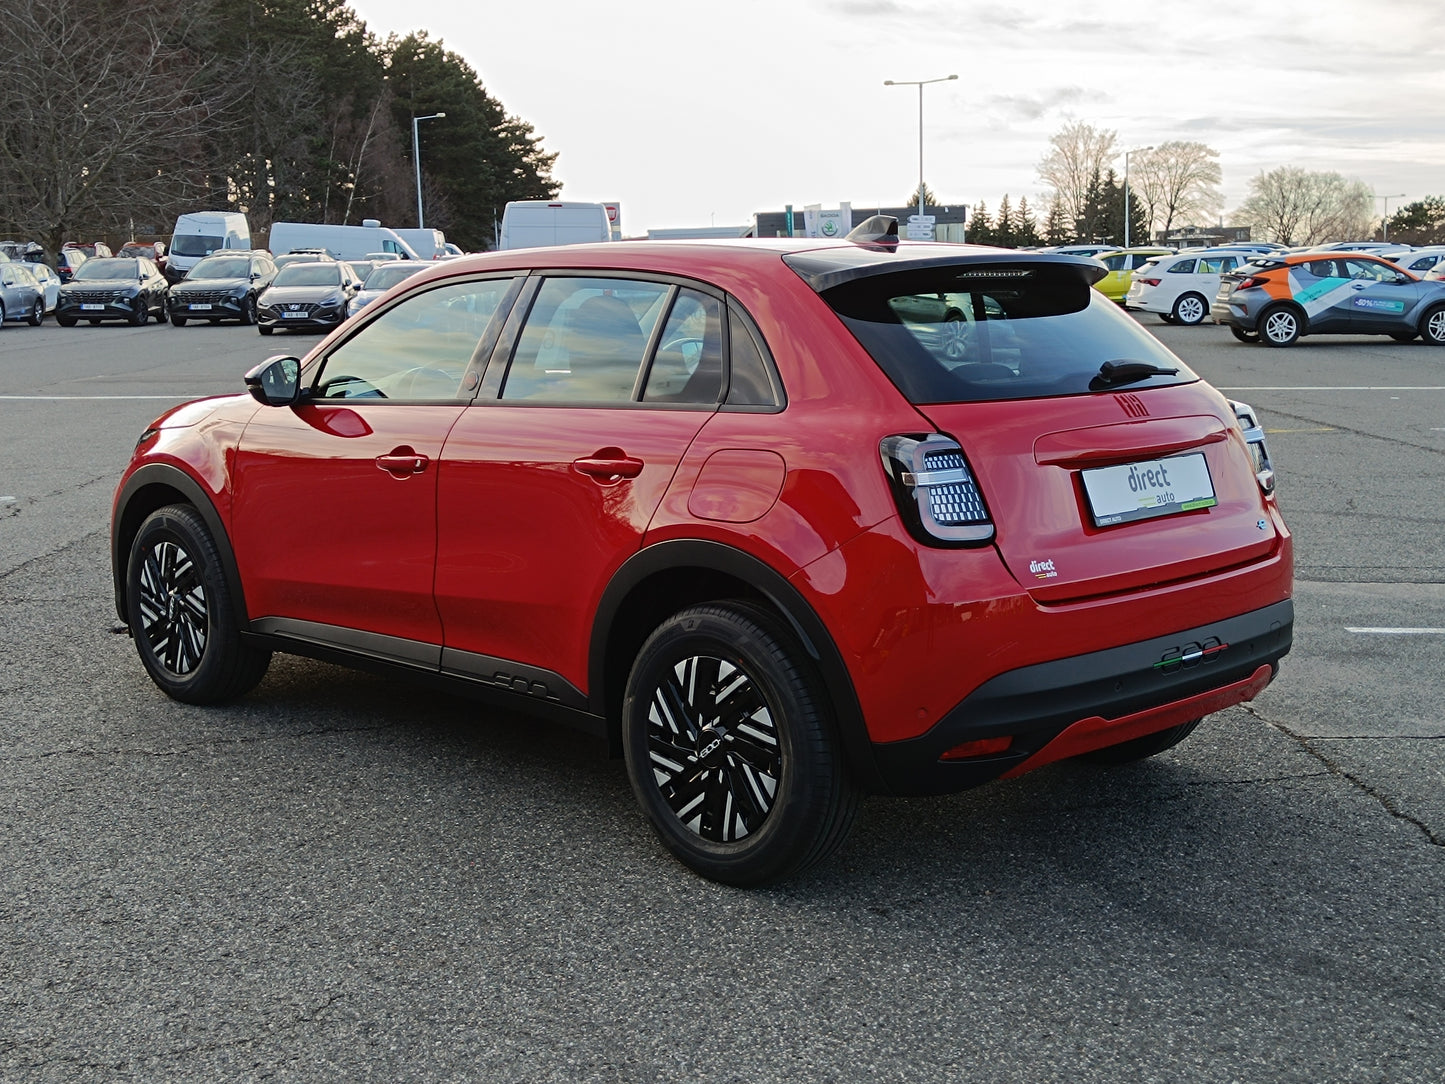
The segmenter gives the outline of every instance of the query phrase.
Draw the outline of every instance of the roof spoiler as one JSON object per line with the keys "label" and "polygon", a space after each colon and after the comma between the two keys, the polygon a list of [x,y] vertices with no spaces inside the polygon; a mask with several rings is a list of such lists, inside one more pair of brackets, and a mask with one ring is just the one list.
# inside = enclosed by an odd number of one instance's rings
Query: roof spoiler
{"label": "roof spoiler", "polygon": [[859,244],[871,245],[896,246],[899,242],[897,217],[879,214],[871,216],[854,228],[846,235],[845,240]]}

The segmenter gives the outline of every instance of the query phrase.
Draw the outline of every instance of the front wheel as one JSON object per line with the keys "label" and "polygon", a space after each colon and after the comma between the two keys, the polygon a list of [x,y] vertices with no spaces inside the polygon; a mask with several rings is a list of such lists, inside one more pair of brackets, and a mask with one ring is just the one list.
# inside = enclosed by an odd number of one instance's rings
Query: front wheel
{"label": "front wheel", "polygon": [[146,518],[131,545],[126,572],[126,605],[130,628],[143,665],[156,685],[177,701],[208,705],[241,696],[261,681],[272,655],[241,640],[236,610],[225,579],[217,546],[200,514],[188,504],[164,506]]}
{"label": "front wheel", "polygon": [[1420,330],[1423,337],[1426,342],[1433,345],[1445,345],[1445,306],[1435,306],[1426,312],[1420,324]]}
{"label": "front wheel", "polygon": [[1174,306],[1172,314],[1175,320],[1180,324],[1191,326],[1201,323],[1207,314],[1208,307],[1203,297],[1193,293],[1188,293],[1178,298]]}
{"label": "front wheel", "polygon": [[783,879],[830,855],[844,840],[856,816],[858,801],[827,712],[826,694],[803,649],[782,624],[766,611],[738,601],[686,608],[662,623],[645,642],[628,677],[622,716],[624,756],[636,798],[664,845],[694,872],[723,883],[749,887]]}
{"label": "front wheel", "polygon": [[45,306],[43,298],[37,298],[30,312],[26,318],[26,322],[31,326],[41,326],[45,313]]}
{"label": "front wheel", "polygon": [[1080,759],[1103,765],[1112,766],[1135,762],[1161,753],[1177,745],[1190,735],[1203,719],[1198,718],[1161,731],[1083,754]]}
{"label": "front wheel", "polygon": [[147,323],[149,316],[149,310],[148,305],[143,297],[138,297],[136,301],[136,306],[128,321],[134,326],[142,326]]}
{"label": "front wheel", "polygon": [[257,304],[255,296],[249,296],[242,300],[241,306],[240,323],[247,326],[254,325],[257,320]]}
{"label": "front wheel", "polygon": [[1266,310],[1260,317],[1258,327],[1261,341],[1272,347],[1286,347],[1293,344],[1300,336],[1302,329],[1299,315],[1292,308],[1277,306]]}

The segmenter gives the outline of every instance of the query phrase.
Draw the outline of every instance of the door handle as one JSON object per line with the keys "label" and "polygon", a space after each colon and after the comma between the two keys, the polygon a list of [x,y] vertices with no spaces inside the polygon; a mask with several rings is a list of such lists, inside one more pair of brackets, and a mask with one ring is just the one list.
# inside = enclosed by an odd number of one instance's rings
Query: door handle
{"label": "door handle", "polygon": [[430,460],[426,456],[407,449],[397,449],[390,453],[379,456],[375,460],[377,467],[399,478],[424,472]]}
{"label": "door handle", "polygon": [[572,465],[575,470],[609,484],[615,483],[624,478],[636,478],[641,472],[644,465],[642,460],[629,456],[619,448],[605,448],[589,457],[584,457],[573,461]]}

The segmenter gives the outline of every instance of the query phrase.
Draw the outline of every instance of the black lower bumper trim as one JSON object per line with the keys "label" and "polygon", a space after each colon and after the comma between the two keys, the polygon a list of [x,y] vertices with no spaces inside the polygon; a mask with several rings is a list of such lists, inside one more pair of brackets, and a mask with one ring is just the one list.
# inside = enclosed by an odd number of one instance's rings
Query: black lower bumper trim
{"label": "black lower bumper trim", "polygon": [[[1233,618],[1128,645],[1020,668],[992,678],[970,694],[924,735],[906,741],[873,744],[873,752],[885,783],[891,793],[918,795],[948,793],[987,783],[1025,761],[1073,723],[1093,716],[1114,719],[1161,707],[1247,679],[1263,664],[1274,668],[1292,646],[1293,604],[1289,599]],[[1013,742],[1007,754],[942,762],[942,754],[967,741],[1011,735]]]}

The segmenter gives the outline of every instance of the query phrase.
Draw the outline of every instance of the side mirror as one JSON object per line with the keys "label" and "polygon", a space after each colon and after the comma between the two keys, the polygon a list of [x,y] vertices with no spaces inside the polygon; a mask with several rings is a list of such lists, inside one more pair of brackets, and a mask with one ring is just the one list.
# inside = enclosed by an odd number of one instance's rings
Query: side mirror
{"label": "side mirror", "polygon": [[245,374],[244,380],[248,391],[254,399],[266,406],[289,406],[297,404],[300,397],[299,375],[301,362],[295,357],[278,355],[264,361]]}

